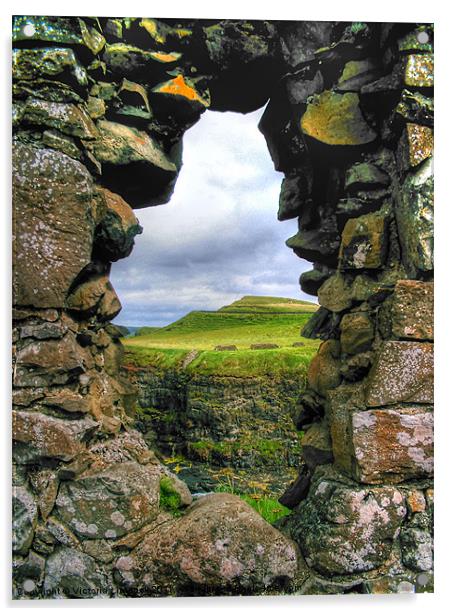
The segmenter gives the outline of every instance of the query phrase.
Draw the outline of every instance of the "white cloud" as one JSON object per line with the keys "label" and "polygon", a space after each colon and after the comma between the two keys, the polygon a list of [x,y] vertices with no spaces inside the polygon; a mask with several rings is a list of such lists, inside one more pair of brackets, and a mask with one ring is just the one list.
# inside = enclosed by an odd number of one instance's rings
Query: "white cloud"
{"label": "white cloud", "polygon": [[231,113],[206,112],[198,123],[184,137],[183,166],[170,203],[136,212],[144,231],[137,239],[131,256],[113,265],[111,279],[124,308],[115,321],[130,325],[165,325],[193,309],[216,309],[248,294],[262,294],[313,299],[301,293],[298,283],[300,273],[311,268],[310,264],[298,258],[285,245],[285,240],[296,232],[297,221],[278,222],[276,217],[282,174],[275,172],[264,139],[257,126],[262,110],[246,115]]}

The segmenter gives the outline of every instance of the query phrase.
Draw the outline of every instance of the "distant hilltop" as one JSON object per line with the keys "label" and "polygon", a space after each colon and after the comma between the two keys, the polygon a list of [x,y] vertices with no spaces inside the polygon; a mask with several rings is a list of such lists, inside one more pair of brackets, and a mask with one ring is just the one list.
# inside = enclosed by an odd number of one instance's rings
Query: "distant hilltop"
{"label": "distant hilltop", "polygon": [[225,313],[258,314],[300,314],[313,313],[318,310],[319,305],[313,302],[291,298],[267,296],[256,296],[248,295],[216,310],[203,310],[193,311],[188,313],[180,319],[163,327],[147,326],[130,326],[116,325],[124,331],[124,336],[139,336],[151,334],[159,330],[169,329],[173,329],[181,324],[193,319],[196,315]]}

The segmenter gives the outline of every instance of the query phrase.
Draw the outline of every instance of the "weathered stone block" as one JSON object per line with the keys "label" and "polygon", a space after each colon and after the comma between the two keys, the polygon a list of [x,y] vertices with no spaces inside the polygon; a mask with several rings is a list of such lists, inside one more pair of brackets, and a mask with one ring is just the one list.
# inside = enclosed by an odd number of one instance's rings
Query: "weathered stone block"
{"label": "weathered stone block", "polygon": [[46,48],[22,49],[14,49],[12,71],[14,80],[19,81],[23,80],[28,81],[39,79],[48,79],[68,83],[78,90],[83,89],[88,85],[88,80],[85,68],[79,63],[73,50],[69,48],[52,47]]}
{"label": "weathered stone block", "polygon": [[349,168],[346,173],[344,185],[345,190],[349,192],[355,191],[361,189],[368,189],[388,186],[390,183],[390,179],[387,173],[372,163],[362,162],[364,163],[358,163]]}
{"label": "weathered stone block", "polygon": [[433,340],[434,334],[434,284],[429,282],[424,282],[416,280],[401,280],[396,284],[392,300],[392,307],[391,311],[392,323],[392,333],[395,337],[420,340]]}
{"label": "weathered stone block", "polygon": [[93,144],[93,154],[102,165],[102,172],[104,184],[114,192],[119,194],[134,207],[140,207],[162,203],[169,198],[177,172],[176,166],[156,142],[146,132],[118,123],[103,120],[99,120],[97,124],[99,132],[99,137]]}
{"label": "weathered stone block", "polygon": [[351,419],[353,412],[358,411],[365,410],[364,392],[361,384],[342,384],[341,386],[329,391],[327,395],[327,404],[326,409],[327,417],[330,427],[330,431],[332,442],[332,447],[335,464],[349,474],[352,474],[352,459],[351,446],[352,442],[351,429]]}
{"label": "weathered stone block", "polygon": [[36,528],[38,513],[37,506],[33,496],[25,487],[19,486],[13,487],[12,502],[12,520],[13,524],[12,533],[12,544],[13,552],[21,554],[27,554],[33,540],[35,526]]}
{"label": "weathered stone block", "polygon": [[379,353],[369,375],[367,394],[367,404],[372,407],[391,405],[395,403],[433,403],[433,345],[429,343],[407,342],[396,342],[388,341],[382,343]]}
{"label": "weathered stone block", "polygon": [[431,128],[413,123],[407,123],[399,143],[397,151],[397,161],[399,168],[402,172],[418,165],[422,162],[430,157],[433,153],[433,132]]}
{"label": "weathered stone block", "polygon": [[419,572],[428,571],[433,568],[433,541],[432,537],[428,531],[416,528],[408,528],[403,530],[400,538],[402,550],[402,560],[405,565],[411,569]]}
{"label": "weathered stone block", "polygon": [[80,312],[86,316],[91,316],[95,314],[100,321],[108,321],[114,318],[121,310],[121,305],[117,295],[107,276],[103,275],[93,277],[79,285],[71,294],[68,298],[66,303],[67,307],[72,310]]}
{"label": "weathered stone block", "polygon": [[94,221],[92,215],[93,184],[91,176],[83,165],[60,152],[17,144],[13,150],[13,209],[14,213],[13,274],[13,294],[16,305],[43,307],[58,307],[63,306],[66,295],[74,279],[91,260]]}
{"label": "weathered stone block", "polygon": [[372,345],[374,337],[374,326],[372,320],[369,318],[368,313],[360,312],[345,314],[341,321],[341,336],[340,338],[341,348],[343,352],[350,355],[364,352],[370,349]]}
{"label": "weathered stone block", "polygon": [[97,134],[97,129],[84,107],[65,103],[50,102],[43,100],[30,98],[27,101],[23,110],[22,121],[26,124],[41,126],[57,129],[63,133],[86,140],[92,140],[96,138]]}
{"label": "weathered stone block", "polygon": [[77,344],[75,337],[72,332],[68,332],[61,340],[47,340],[35,341],[22,348],[17,354],[13,381],[14,385],[21,387],[36,387],[68,383],[93,366],[92,356]]}
{"label": "weathered stone block", "polygon": [[377,213],[371,213],[357,218],[348,220],[342,233],[342,241],[340,251],[340,268],[344,270],[351,269],[378,269],[384,266],[387,252],[388,242],[388,226],[389,222],[388,217],[383,214]]}
{"label": "weathered stone block", "polygon": [[312,170],[306,169],[305,173],[292,177],[285,177],[282,183],[279,201],[278,220],[282,221],[295,218],[301,214],[303,208],[310,204],[312,185]]}
{"label": "weathered stone block", "polygon": [[131,461],[111,465],[101,470],[87,470],[75,480],[62,483],[56,502],[57,514],[78,537],[88,539],[113,539],[135,530],[154,519],[158,515],[160,473],[157,466],[151,465],[144,466]]}
{"label": "weathered stone block", "polygon": [[134,245],[134,237],[142,232],[142,228],[139,224],[139,222],[130,206],[119,196],[106,189],[101,189],[102,195],[105,201],[105,214],[96,229],[94,248],[95,252],[101,255],[102,259],[108,261],[115,261],[119,259],[127,257],[131,252]]}
{"label": "weathered stone block", "polygon": [[352,306],[352,290],[351,286],[339,272],[338,273],[328,278],[318,290],[318,299],[321,306],[332,312],[341,312]]}
{"label": "weathered stone block", "polygon": [[100,564],[90,556],[78,550],[67,547],[60,547],[47,559],[43,588],[46,596],[51,596],[61,597],[61,595],[71,598],[101,598],[111,597],[113,588],[112,580]]}
{"label": "weathered stone block", "polygon": [[407,57],[404,73],[404,80],[406,85],[418,88],[433,87],[434,83],[434,57],[432,53],[426,53],[424,54],[412,54]]}
{"label": "weathered stone block", "polygon": [[399,409],[376,409],[353,413],[351,417],[351,431],[353,464],[353,473],[356,479],[365,483],[393,483],[419,477],[430,477],[433,473],[433,413],[431,408],[419,407],[406,407]]}
{"label": "weathered stone block", "polygon": [[15,442],[24,445],[20,447],[16,447],[15,456],[21,463],[39,460],[41,458],[54,458],[66,461],[71,460],[84,449],[83,441],[96,430],[99,424],[89,417],[79,420],[67,420],[55,418],[38,412],[17,411],[13,413],[13,426],[12,435]]}
{"label": "weathered stone block", "polygon": [[376,137],[376,133],[368,126],[361,113],[358,94],[352,93],[339,94],[331,91],[325,91],[309,103],[305,112],[301,119],[301,130],[307,135],[326,144],[333,145],[362,145],[372,142]]}
{"label": "weathered stone block", "polygon": [[374,569],[382,565],[389,558],[394,540],[407,511],[400,490],[390,487],[366,489],[342,483],[339,479],[323,478],[320,472],[312,484],[308,498],[301,503],[291,525],[291,534],[299,544],[309,566],[325,576],[354,574]]}
{"label": "weathered stone block", "polygon": [[395,210],[398,230],[402,251],[403,262],[408,275],[413,279],[433,271],[433,213],[434,209],[433,194],[433,157],[430,157],[415,170],[408,173],[400,188],[397,192],[397,202]]}
{"label": "weathered stone block", "polygon": [[309,385],[312,389],[321,395],[325,395],[327,391],[339,385],[341,379],[340,372],[340,362],[338,358],[340,353],[340,349],[338,341],[332,340],[327,340],[321,345],[317,354],[310,363],[307,376]]}
{"label": "weathered stone block", "polygon": [[304,259],[321,263],[328,266],[336,267],[340,243],[340,239],[337,228],[337,220],[331,217],[323,221],[321,227],[307,230],[300,228],[297,234],[293,236],[286,241],[286,245],[294,250],[296,255]]}
{"label": "weathered stone block", "polygon": [[302,456],[308,467],[312,470],[319,465],[331,463],[333,459],[332,447],[329,426],[324,422],[315,422],[308,428],[303,436],[302,443]]}

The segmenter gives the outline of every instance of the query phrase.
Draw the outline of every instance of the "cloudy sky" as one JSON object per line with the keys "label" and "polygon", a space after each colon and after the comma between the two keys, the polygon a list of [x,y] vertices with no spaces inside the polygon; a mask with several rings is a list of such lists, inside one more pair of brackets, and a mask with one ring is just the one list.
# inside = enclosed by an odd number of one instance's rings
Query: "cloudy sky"
{"label": "cloudy sky", "polygon": [[183,165],[173,196],[168,204],[135,211],[145,231],[136,240],[134,250],[128,258],[113,264],[111,279],[124,308],[115,322],[132,326],[151,325],[160,326],[168,324],[192,310],[215,310],[245,295],[267,295],[315,300],[301,292],[298,282],[300,273],[311,268],[310,264],[298,258],[285,245],[285,240],[296,232],[296,220],[281,222],[277,220],[278,198],[283,174],[275,172],[263,136],[256,127],[264,109],[249,114],[205,112],[198,123],[184,135]]}

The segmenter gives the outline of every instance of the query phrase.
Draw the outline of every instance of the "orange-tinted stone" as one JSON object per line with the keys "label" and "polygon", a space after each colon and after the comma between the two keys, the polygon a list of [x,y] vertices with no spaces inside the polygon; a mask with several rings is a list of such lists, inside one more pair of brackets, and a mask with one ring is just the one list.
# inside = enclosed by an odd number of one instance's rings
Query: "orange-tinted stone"
{"label": "orange-tinted stone", "polygon": [[354,475],[357,480],[366,483],[384,483],[398,482],[413,478],[431,476],[433,472],[433,411],[431,407],[406,407],[402,408],[381,408],[358,412],[352,415],[350,432],[351,438],[351,453],[353,460]]}

